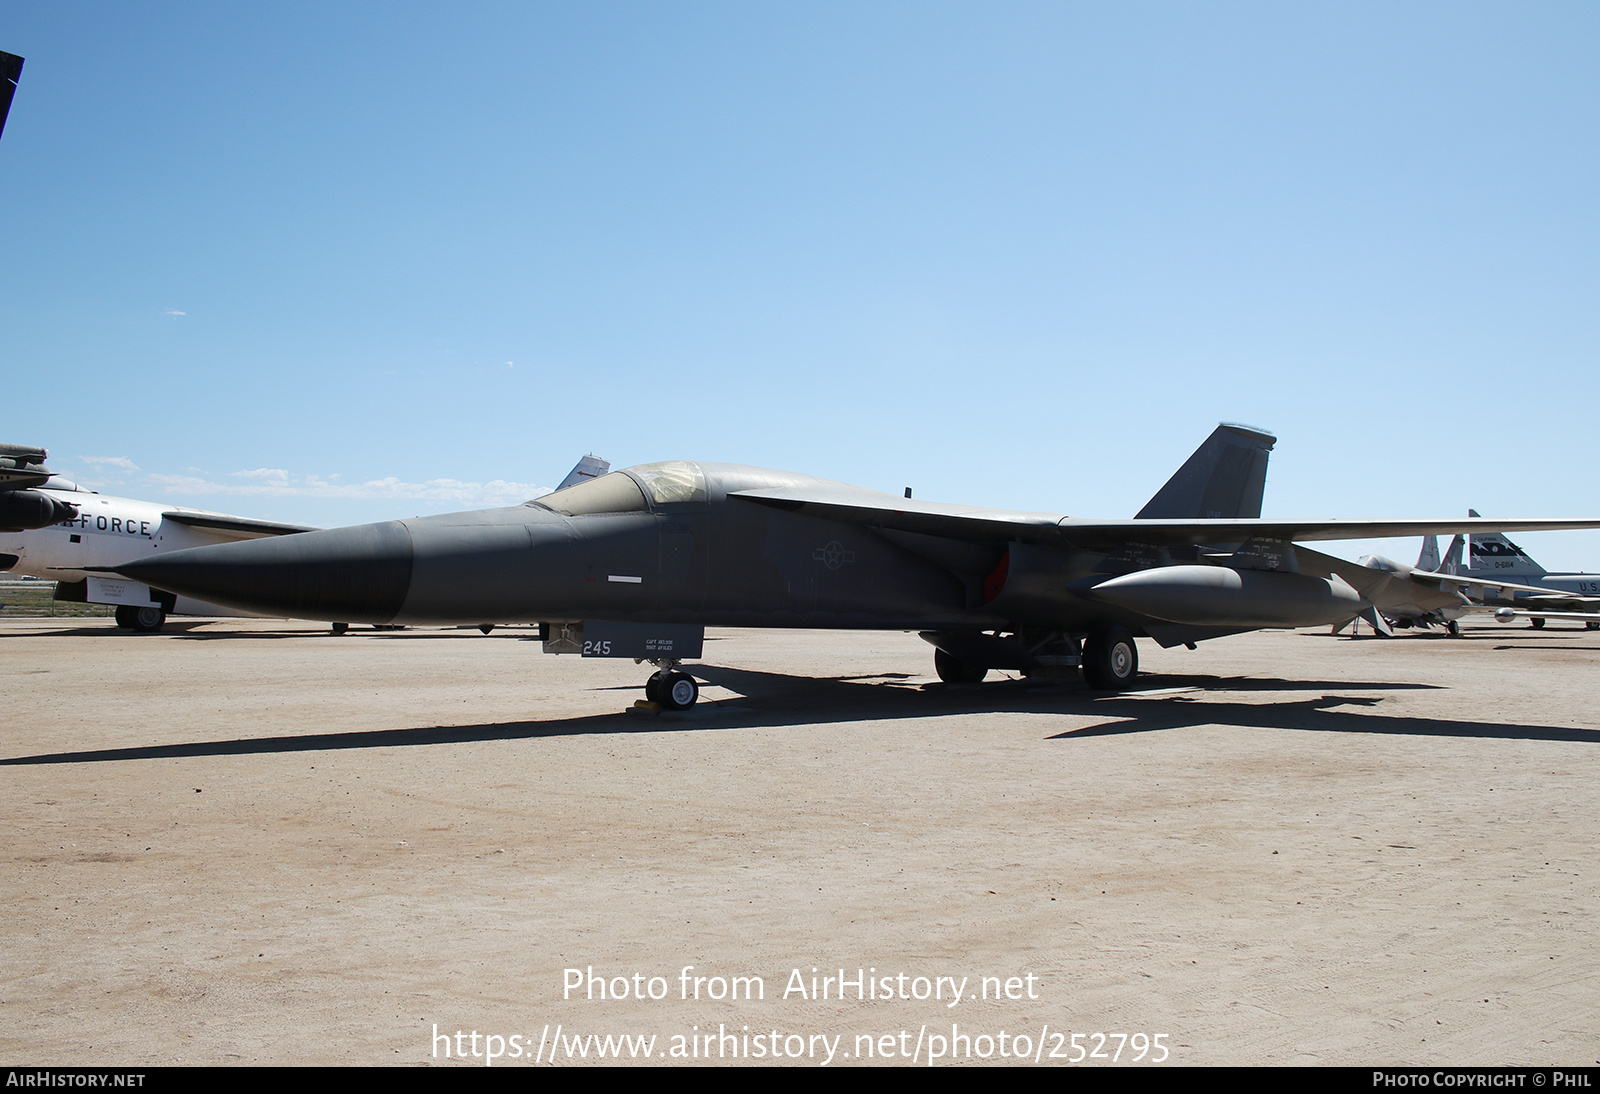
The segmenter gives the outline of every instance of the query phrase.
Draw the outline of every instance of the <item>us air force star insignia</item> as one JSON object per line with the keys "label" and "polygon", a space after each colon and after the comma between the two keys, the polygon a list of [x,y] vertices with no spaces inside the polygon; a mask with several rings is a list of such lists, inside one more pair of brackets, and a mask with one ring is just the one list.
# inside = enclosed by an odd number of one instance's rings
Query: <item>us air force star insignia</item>
{"label": "us air force star insignia", "polygon": [[844,563],[854,562],[854,552],[846,550],[839,541],[834,540],[822,547],[817,548],[813,553],[814,560],[822,561],[830,570],[838,570]]}

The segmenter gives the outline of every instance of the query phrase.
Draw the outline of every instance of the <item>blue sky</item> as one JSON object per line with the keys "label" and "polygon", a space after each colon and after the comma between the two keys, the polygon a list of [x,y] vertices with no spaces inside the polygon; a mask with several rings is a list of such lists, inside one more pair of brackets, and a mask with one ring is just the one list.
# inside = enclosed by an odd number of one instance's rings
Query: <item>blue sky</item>
{"label": "blue sky", "polygon": [[[686,457],[781,467],[933,499],[1101,516],[1130,516],[1220,419],[1258,424],[1279,434],[1265,504],[1269,516],[1600,515],[1585,397],[1596,386],[1600,268],[1600,9],[1591,4],[422,4],[6,3],[0,7],[0,48],[28,59],[0,148],[0,371],[8,398],[0,439],[49,447],[53,466],[107,492],[283,520],[335,525],[503,503],[553,484],[585,451],[625,464]],[[1576,532],[1523,538],[1546,566],[1600,569],[1600,536]]]}

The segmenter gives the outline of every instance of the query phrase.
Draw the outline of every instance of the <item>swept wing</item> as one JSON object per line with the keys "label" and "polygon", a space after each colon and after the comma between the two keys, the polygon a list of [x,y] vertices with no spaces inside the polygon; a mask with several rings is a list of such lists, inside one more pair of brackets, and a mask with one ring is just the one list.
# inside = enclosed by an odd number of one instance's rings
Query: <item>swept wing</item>
{"label": "swept wing", "polygon": [[1113,549],[1121,544],[1194,545],[1243,542],[1252,539],[1303,541],[1387,538],[1446,534],[1600,528],[1600,519],[1513,519],[1469,518],[1409,520],[1172,519],[1088,520],[1046,513],[1000,510],[908,499],[843,484],[823,483],[804,486],[736,491],[729,497],[839,522],[984,542],[1016,541],[1094,549]]}

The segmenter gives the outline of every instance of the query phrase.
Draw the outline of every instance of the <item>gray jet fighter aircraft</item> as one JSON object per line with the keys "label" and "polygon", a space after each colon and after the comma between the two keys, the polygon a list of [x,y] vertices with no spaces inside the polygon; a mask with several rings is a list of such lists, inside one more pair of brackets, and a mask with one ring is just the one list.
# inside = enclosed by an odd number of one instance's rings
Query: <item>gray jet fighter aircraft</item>
{"label": "gray jet fighter aircraft", "polygon": [[1329,625],[1394,603],[1425,609],[1462,603],[1461,594],[1314,552],[1296,541],[1379,538],[1474,531],[1600,527],[1600,520],[1283,520],[1258,517],[1271,434],[1223,425],[1136,518],[1100,520],[914,500],[800,474],[727,464],[670,461],[627,468],[514,507],[381,523],[167,553],[110,568],[154,587],[266,615],[390,624],[541,623],[547,651],[648,660],[657,666],[645,695],[668,709],[693,704],[699,687],[677,664],[700,656],[704,626],[914,630],[935,647],[938,674],[947,681],[975,681],[995,667],[1039,675],[1079,670],[1095,689],[1129,686],[1137,672],[1136,636],[1168,647],[1253,629]]}

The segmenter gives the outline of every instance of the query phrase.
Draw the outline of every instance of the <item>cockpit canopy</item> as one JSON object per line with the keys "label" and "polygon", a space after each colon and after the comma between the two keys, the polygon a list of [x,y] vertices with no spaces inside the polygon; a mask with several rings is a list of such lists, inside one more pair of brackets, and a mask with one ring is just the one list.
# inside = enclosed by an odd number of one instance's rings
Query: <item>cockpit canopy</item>
{"label": "cockpit canopy", "polygon": [[666,461],[633,467],[592,479],[528,502],[569,516],[644,511],[659,505],[707,501],[706,477],[698,464],[688,461]]}

